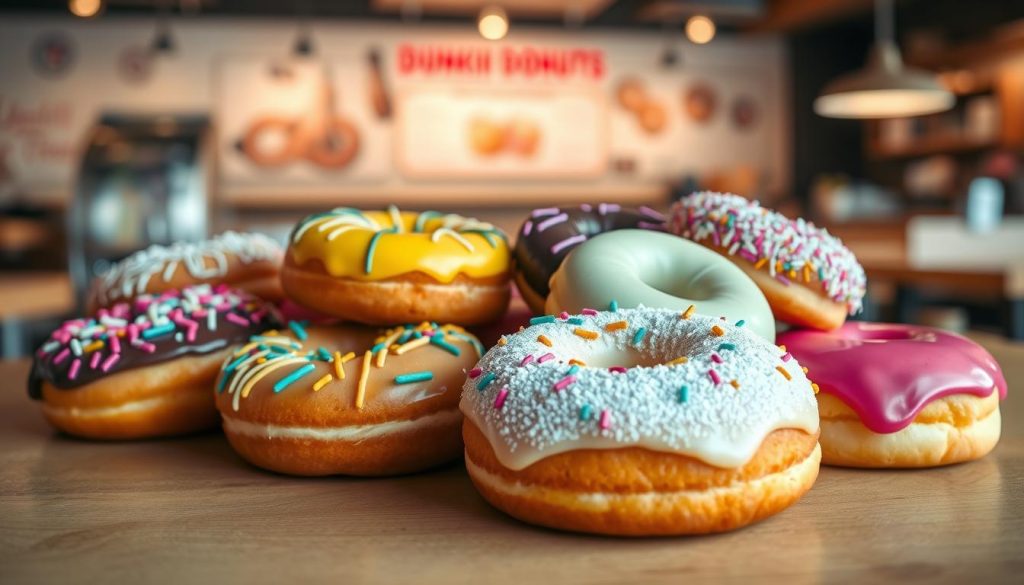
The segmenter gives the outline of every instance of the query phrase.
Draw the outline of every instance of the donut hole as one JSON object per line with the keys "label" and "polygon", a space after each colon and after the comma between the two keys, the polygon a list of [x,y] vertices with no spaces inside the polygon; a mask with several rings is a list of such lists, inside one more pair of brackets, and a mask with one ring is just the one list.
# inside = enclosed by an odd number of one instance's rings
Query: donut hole
{"label": "donut hole", "polygon": [[618,366],[626,368],[645,367],[651,367],[662,364],[664,362],[648,352],[640,351],[631,347],[624,350],[609,347],[597,350],[580,358],[590,367],[603,369]]}

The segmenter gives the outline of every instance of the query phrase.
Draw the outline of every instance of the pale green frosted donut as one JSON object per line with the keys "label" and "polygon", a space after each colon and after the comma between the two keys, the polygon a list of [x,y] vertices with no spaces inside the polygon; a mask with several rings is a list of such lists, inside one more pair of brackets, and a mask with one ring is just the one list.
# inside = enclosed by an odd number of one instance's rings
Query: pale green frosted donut
{"label": "pale green frosted donut", "polygon": [[618,230],[599,235],[579,246],[566,258],[550,279],[550,291],[545,307],[547,313],[556,314],[561,312],[578,313],[585,308],[605,310],[614,299],[620,306],[629,308],[641,306],[685,310],[691,305],[696,305],[700,313],[716,317],[723,316],[731,323],[743,320],[749,328],[766,339],[775,341],[775,325],[772,312],[762,292],[744,272],[723,256],[702,246],[673,235],[643,230]]}

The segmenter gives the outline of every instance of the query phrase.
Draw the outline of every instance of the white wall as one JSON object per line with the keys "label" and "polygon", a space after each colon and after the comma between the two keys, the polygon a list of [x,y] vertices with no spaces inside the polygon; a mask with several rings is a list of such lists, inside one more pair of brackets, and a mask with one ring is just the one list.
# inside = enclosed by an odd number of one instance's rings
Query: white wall
{"label": "white wall", "polygon": [[[651,144],[629,134],[636,131],[620,119],[611,119],[613,157],[624,143],[644,161],[644,172],[632,177],[610,173],[584,181],[535,180],[531,181],[419,181],[403,178],[396,171],[374,184],[349,184],[343,178],[327,186],[301,186],[301,196],[328,199],[339,196],[379,198],[384,193],[396,201],[424,195],[473,198],[515,195],[523,199],[539,200],[608,197],[648,197],[660,192],[664,180],[686,172],[709,172],[747,161],[763,169],[772,193],[789,189],[790,127],[787,103],[788,76],[783,43],[776,37],[739,38],[719,37],[705,47],[679,43],[684,60],[681,68],[664,72],[656,65],[666,44],[665,34],[648,32],[589,31],[573,32],[550,29],[526,29],[514,26],[504,42],[557,46],[586,46],[604,49],[609,72],[601,84],[612,104],[615,82],[625,74],[639,72],[679,116],[661,144]],[[0,149],[19,189],[38,200],[63,201],[73,186],[78,143],[100,111],[151,112],[217,112],[218,65],[240,57],[287,58],[295,35],[294,23],[286,20],[193,18],[172,21],[177,54],[158,60],[152,79],[143,84],[128,83],[118,75],[116,61],[126,46],[148,44],[153,36],[152,20],[101,18],[87,21],[60,17],[37,18],[17,17],[0,21]],[[480,43],[480,38],[466,25],[412,26],[330,21],[313,25],[318,58],[360,55],[371,45],[383,48],[387,59],[393,61],[393,48],[400,42]],[[66,76],[55,79],[43,78],[32,69],[29,56],[32,43],[45,31],[60,31],[70,36],[77,48],[76,62]],[[680,89],[694,79],[707,80],[720,90],[719,116],[710,125],[698,127],[682,118]],[[747,141],[732,128],[727,115],[729,95],[738,90],[755,93],[761,105],[760,138]],[[28,131],[52,147],[52,152],[69,151],[63,161],[59,155],[44,161],[18,150]],[[234,200],[279,199],[281,188],[273,185],[267,190],[227,187],[223,195]],[[43,113],[68,109],[68,123],[20,121],[17,112]]]}

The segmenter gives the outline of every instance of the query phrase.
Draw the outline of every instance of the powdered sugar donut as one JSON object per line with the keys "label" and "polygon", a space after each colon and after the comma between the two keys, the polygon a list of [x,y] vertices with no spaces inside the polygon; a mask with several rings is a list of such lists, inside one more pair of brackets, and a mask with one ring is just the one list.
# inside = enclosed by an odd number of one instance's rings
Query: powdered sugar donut
{"label": "powdered sugar donut", "polygon": [[698,192],[684,198],[672,206],[669,230],[724,254],[746,272],[760,287],[778,320],[825,330],[835,329],[843,324],[847,314],[853,315],[860,311],[866,290],[866,275],[852,252],[837,238],[801,218],[793,220],[737,195],[708,192]]}
{"label": "powdered sugar donut", "polygon": [[686,311],[640,308],[534,318],[532,326],[500,340],[469,373],[462,399],[467,468],[478,489],[493,505],[525,521],[563,529],[626,535],[703,533],[729,530],[773,514],[797,500],[814,482],[819,464],[818,415],[813,388],[799,364],[775,346],[738,324]]}
{"label": "powdered sugar donut", "polygon": [[89,313],[117,302],[129,301],[142,294],[157,294],[198,284],[225,284],[244,290],[266,300],[276,301],[282,298],[278,273],[283,254],[281,247],[272,239],[262,234],[227,231],[211,239],[199,242],[178,242],[168,246],[155,245],[135,253],[115,264],[92,284],[88,297]]}

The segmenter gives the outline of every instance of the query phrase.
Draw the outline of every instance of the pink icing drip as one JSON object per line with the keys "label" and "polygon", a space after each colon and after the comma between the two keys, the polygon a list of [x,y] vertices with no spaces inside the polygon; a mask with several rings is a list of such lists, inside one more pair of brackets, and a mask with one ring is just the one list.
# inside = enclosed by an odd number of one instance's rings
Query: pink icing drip
{"label": "pink icing drip", "polygon": [[1002,400],[1007,394],[1007,384],[998,363],[984,348],[961,336],[933,328],[894,324],[850,322],[833,332],[791,331],[779,335],[778,343],[783,344],[801,364],[809,368],[810,376],[819,386],[822,392],[837,397],[856,412],[865,426],[876,433],[894,433],[908,426],[928,403],[949,395],[964,394],[986,397],[996,388]]}

